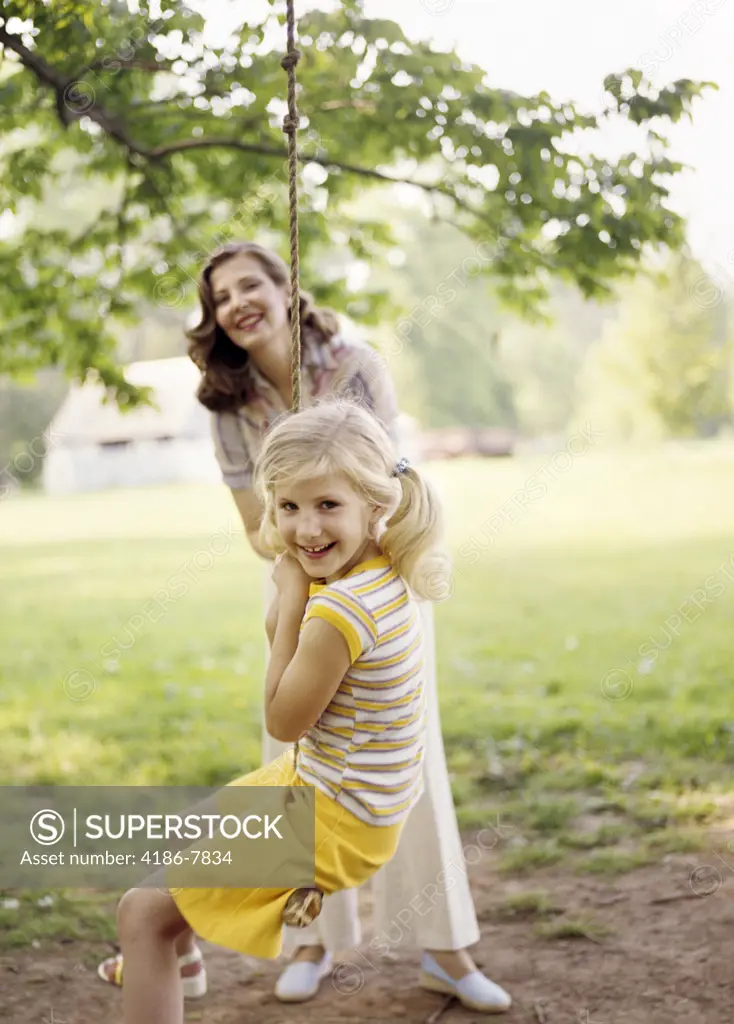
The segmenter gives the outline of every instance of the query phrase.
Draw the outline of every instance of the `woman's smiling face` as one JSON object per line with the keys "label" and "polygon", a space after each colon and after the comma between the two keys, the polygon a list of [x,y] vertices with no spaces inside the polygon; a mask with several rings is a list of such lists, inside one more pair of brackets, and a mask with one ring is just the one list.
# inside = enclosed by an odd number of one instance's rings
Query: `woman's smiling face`
{"label": "woman's smiling face", "polygon": [[249,253],[239,253],[214,268],[209,277],[216,322],[235,345],[247,351],[265,345],[275,336],[288,326],[289,292],[287,286],[278,284],[269,276],[257,258]]}

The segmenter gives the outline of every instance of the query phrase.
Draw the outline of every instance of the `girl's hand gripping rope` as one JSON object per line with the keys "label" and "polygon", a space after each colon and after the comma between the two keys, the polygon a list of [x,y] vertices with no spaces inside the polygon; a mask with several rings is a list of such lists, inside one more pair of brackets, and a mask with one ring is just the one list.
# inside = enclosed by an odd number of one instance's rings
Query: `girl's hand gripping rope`
{"label": "girl's hand gripping rope", "polygon": [[309,588],[313,580],[305,571],[294,556],[288,553],[278,556],[275,562],[272,579],[279,592],[281,604],[284,600],[307,603],[309,596]]}
{"label": "girl's hand gripping rope", "polygon": [[[272,579],[278,590],[278,604],[290,602],[306,605],[309,597],[309,590],[312,580],[293,556],[287,553],[276,558]],[[290,895],[283,911],[283,924],[296,928],[307,927],[316,920],[322,910],[323,896],[321,891],[315,888],[299,888]],[[272,618],[277,622],[277,610]]]}

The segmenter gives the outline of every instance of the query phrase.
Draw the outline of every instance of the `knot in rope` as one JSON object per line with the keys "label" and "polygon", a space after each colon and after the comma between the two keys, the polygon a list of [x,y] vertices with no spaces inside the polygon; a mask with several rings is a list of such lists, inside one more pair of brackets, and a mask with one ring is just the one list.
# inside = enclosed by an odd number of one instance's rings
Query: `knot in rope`
{"label": "knot in rope", "polygon": [[293,117],[287,114],[284,118],[282,128],[283,132],[288,133],[292,133],[298,130],[300,124],[300,120],[298,116]]}
{"label": "knot in rope", "polygon": [[289,71],[295,68],[301,57],[301,52],[298,48],[293,48],[281,59],[281,66],[285,71]]}

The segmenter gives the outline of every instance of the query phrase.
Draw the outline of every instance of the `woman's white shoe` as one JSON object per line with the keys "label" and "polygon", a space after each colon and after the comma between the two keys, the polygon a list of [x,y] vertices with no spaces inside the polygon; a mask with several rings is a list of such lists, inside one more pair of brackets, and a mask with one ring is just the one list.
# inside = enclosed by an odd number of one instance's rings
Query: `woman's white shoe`
{"label": "woman's white shoe", "polygon": [[471,972],[458,981],[453,979],[443,971],[429,954],[423,953],[421,961],[421,972],[420,983],[422,987],[431,991],[454,995],[463,1006],[476,1012],[491,1013],[503,1013],[510,1009],[512,1002],[510,995],[478,970]]}
{"label": "woman's white shoe", "polygon": [[294,961],[287,965],[277,981],[275,988],[275,995],[281,1002],[290,1003],[304,1002],[309,1000],[317,994],[321,983],[332,971],[332,958],[330,953],[326,952],[320,961],[314,963],[306,961]]}

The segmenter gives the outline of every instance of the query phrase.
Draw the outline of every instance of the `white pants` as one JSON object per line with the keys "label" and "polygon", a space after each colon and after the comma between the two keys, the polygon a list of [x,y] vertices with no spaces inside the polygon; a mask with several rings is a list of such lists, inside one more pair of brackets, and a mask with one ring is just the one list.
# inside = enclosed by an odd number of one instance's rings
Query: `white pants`
{"label": "white pants", "polygon": [[[424,768],[425,790],[404,826],[398,850],[392,860],[379,871],[371,881],[374,907],[375,941],[392,949],[404,945],[430,950],[445,951],[463,949],[479,941],[480,936],[456,819],[442,740],[437,691],[433,605],[421,602],[419,606],[423,622],[427,721]],[[348,890],[326,897],[321,916],[307,929],[285,929],[284,950],[290,954],[297,946],[321,944],[333,954],[360,946],[361,934],[356,890]],[[290,746],[276,741],[263,728],[263,762],[268,763]],[[266,612],[275,590],[271,580],[272,565],[266,564],[263,593]]]}

